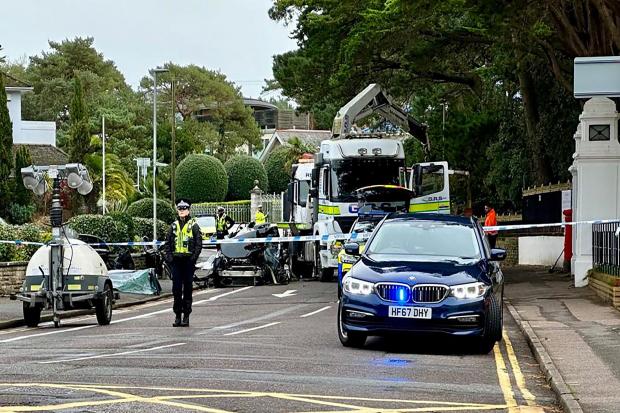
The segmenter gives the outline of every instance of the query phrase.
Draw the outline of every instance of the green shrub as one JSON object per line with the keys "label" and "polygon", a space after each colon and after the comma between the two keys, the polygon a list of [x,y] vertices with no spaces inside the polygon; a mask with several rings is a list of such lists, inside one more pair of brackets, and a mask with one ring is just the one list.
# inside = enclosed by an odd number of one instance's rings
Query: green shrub
{"label": "green shrub", "polygon": [[[148,240],[152,240],[153,232],[153,222],[152,218],[134,218],[135,229],[137,237],[141,239],[145,236]],[[161,220],[157,220],[157,240],[164,240],[167,233],[170,224],[165,222]]]}
{"label": "green shrub", "polygon": [[69,222],[69,227],[79,234],[87,234],[96,236],[107,242],[121,242],[133,240],[133,237],[130,238],[129,230],[126,224],[120,221],[116,221],[111,215],[102,215],[86,214],[73,217]]}
{"label": "green shrub", "polygon": [[269,187],[269,192],[279,193],[285,191],[290,180],[291,171],[286,168],[290,158],[290,149],[286,147],[280,147],[269,155],[265,163],[265,168],[267,175]]}
{"label": "green shrub", "polygon": [[191,154],[182,160],[176,168],[176,196],[186,198],[190,200],[194,203],[203,202],[220,202],[224,200],[226,196],[228,188],[228,178],[224,167],[220,160],[212,156],[201,154]]}
{"label": "green shrub", "polygon": [[[153,198],[144,198],[133,203],[128,207],[126,213],[133,217],[146,218],[153,218],[153,210],[152,206],[153,202]],[[157,204],[157,219],[162,220],[165,222],[172,222],[176,217],[176,211],[168,201],[163,199],[158,199]]]}
{"label": "green shrub", "polygon": [[22,205],[14,203],[9,207],[9,213],[10,219],[13,224],[19,225],[27,223],[31,221],[33,215],[36,210],[36,206],[32,204],[26,205]]}
{"label": "green shrub", "polygon": [[130,241],[134,239],[136,234],[134,218],[130,215],[128,213],[124,212],[115,211],[110,213],[108,215],[118,223],[125,226],[125,232],[127,236],[127,241]]}
{"label": "green shrub", "polygon": [[254,181],[259,180],[259,186],[263,191],[267,191],[268,187],[268,178],[264,167],[261,162],[247,155],[238,155],[231,158],[223,164],[228,176],[228,191],[227,200],[245,200],[250,198],[250,192],[255,186]]}
{"label": "green shrub", "polygon": [[[27,224],[22,226],[0,225],[0,239],[5,240],[17,240],[35,242],[48,242],[51,238],[51,234],[45,231],[33,224]],[[40,246],[32,245],[0,244],[0,262],[15,261],[27,261]]]}

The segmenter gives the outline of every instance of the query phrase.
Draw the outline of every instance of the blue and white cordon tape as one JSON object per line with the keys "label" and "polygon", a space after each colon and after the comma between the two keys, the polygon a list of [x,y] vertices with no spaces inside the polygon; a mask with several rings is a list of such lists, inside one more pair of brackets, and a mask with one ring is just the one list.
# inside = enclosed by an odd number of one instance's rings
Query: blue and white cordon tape
{"label": "blue and white cordon tape", "polygon": [[[350,234],[338,233],[336,234],[277,237],[253,238],[245,238],[241,237],[237,238],[217,240],[203,240],[203,245],[208,245],[240,243],[246,244],[253,243],[269,243],[292,242],[314,241],[327,242],[339,240],[362,240],[367,238],[371,235],[367,233],[354,233]],[[492,231],[502,231],[538,228],[573,226],[585,224],[593,224],[616,223],[620,222],[620,219],[608,219],[604,220],[595,220],[571,222],[559,223],[537,224],[503,225],[491,226],[483,227],[485,232]],[[89,246],[151,246],[155,243],[151,241],[143,241],[139,242],[96,243],[88,243]],[[0,240],[0,244],[29,245],[46,245],[45,243],[16,240]],[[159,246],[165,243],[164,241],[156,241],[155,244]],[[620,237],[620,231],[616,231],[616,235]],[[81,243],[74,245],[84,245]]]}

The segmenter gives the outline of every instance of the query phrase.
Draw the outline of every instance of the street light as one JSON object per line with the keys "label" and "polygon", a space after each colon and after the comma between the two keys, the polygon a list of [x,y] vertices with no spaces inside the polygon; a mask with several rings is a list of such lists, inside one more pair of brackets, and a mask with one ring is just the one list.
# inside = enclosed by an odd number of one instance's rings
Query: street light
{"label": "street light", "polygon": [[169,70],[164,68],[156,68],[149,71],[153,78],[154,87],[153,88],[153,162],[153,232],[153,246],[155,246],[157,239],[156,198],[156,178],[157,156],[157,85],[157,74],[169,72]]}

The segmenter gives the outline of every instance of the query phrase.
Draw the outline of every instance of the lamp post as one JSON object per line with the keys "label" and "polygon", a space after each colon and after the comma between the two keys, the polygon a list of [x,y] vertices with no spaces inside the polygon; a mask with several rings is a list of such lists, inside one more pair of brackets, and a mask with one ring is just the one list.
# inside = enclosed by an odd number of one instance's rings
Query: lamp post
{"label": "lamp post", "polygon": [[157,156],[157,73],[165,73],[170,70],[163,68],[156,68],[149,71],[153,78],[153,161],[152,159],[153,167],[153,245],[154,247],[157,240],[157,218],[156,209],[156,178]]}
{"label": "lamp post", "polygon": [[102,188],[103,193],[102,214],[105,215],[106,213],[106,149],[105,144],[106,146],[105,123],[105,114],[102,117],[102,163],[103,161],[102,167],[103,171],[102,176],[103,183]]}

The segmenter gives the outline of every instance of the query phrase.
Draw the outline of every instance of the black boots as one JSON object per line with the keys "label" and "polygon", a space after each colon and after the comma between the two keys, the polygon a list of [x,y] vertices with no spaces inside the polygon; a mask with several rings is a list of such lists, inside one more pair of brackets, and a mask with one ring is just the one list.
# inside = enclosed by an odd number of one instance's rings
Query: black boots
{"label": "black boots", "polygon": [[177,327],[182,326],[181,315],[182,314],[177,314],[175,318],[175,320],[173,324],[173,327]]}
{"label": "black boots", "polygon": [[181,326],[184,327],[189,327],[189,314],[185,314],[181,323]]}

